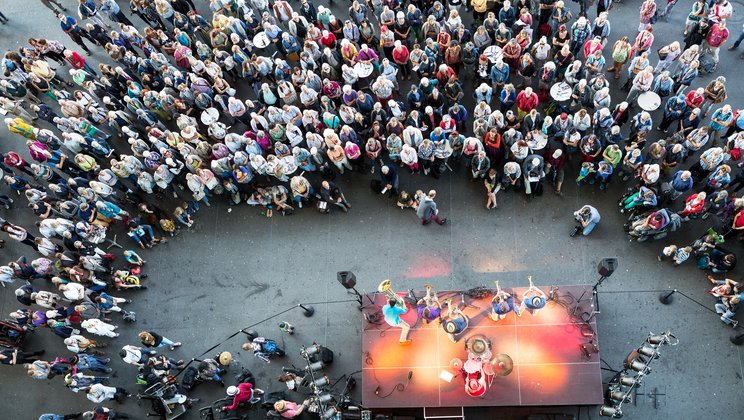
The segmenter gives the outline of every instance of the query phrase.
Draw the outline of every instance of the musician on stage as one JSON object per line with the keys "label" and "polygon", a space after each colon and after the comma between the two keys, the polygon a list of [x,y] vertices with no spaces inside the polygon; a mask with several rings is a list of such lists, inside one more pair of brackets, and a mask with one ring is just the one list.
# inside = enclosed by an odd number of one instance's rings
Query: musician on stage
{"label": "musician on stage", "polygon": [[462,311],[459,306],[460,305],[453,306],[451,298],[447,300],[447,312],[443,317],[443,321],[442,325],[446,334],[453,343],[457,342],[455,335],[460,334],[466,329],[469,323],[469,319]]}
{"label": "musician on stage", "polygon": [[538,311],[546,306],[547,300],[545,293],[534,285],[531,276],[528,277],[529,287],[522,295],[522,303],[520,309],[522,311],[526,310],[536,317]]}
{"label": "musician on stage", "polygon": [[409,311],[403,299],[396,300],[391,298],[386,305],[383,306],[382,311],[383,312],[385,321],[392,327],[400,327],[401,329],[399,343],[402,345],[409,345],[412,341],[408,336],[411,326],[399,317]]}
{"label": "musician on stage", "polygon": [[428,323],[435,320],[441,320],[441,305],[438,299],[437,293],[433,292],[431,285],[426,285],[426,295],[417,301],[417,309],[419,318],[424,319],[428,325]]}
{"label": "musician on stage", "polygon": [[492,310],[489,316],[493,321],[498,321],[505,318],[509,312],[514,311],[519,316],[521,316],[520,306],[515,305],[513,296],[507,292],[498,288],[496,293],[491,302]]}

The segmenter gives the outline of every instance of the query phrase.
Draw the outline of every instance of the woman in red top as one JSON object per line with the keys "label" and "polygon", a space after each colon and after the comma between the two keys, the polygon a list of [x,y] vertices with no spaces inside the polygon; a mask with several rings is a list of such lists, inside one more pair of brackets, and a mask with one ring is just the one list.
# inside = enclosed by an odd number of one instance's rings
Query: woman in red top
{"label": "woman in red top", "polygon": [[411,79],[411,69],[409,60],[410,54],[408,49],[400,40],[396,40],[394,44],[394,48],[392,54],[393,62],[397,65],[401,72],[401,76],[409,80]]}
{"label": "woman in red top", "polygon": [[500,162],[503,154],[503,151],[501,145],[501,136],[494,126],[489,132],[487,132],[484,138],[484,144],[486,151],[493,164]]}
{"label": "woman in red top", "polygon": [[689,220],[689,215],[696,215],[701,213],[704,209],[705,205],[706,194],[704,191],[699,193],[690,195],[685,201],[685,208],[678,214],[687,220]]}
{"label": "woman in red top", "polygon": [[94,76],[98,76],[97,75],[96,71],[87,63],[85,59],[76,52],[69,49],[66,49],[63,53],[67,62],[74,68],[79,70],[82,69]]}

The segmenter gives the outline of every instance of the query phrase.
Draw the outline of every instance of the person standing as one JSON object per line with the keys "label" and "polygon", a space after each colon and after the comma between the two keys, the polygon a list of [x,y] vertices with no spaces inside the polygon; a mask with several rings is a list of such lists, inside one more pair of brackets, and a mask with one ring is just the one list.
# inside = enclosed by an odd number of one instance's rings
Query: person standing
{"label": "person standing", "polygon": [[422,225],[426,225],[433,221],[440,225],[444,225],[448,219],[443,219],[438,216],[438,211],[436,203],[434,199],[436,196],[436,190],[430,190],[428,194],[422,197],[421,201],[417,209],[417,216],[422,220]]}
{"label": "person standing", "polygon": [[400,345],[409,345],[412,341],[408,337],[411,326],[399,316],[408,312],[408,308],[403,300],[389,299],[387,304],[383,306],[382,311],[387,324],[393,327],[400,327],[401,331],[399,341]]}
{"label": "person standing", "polygon": [[62,13],[58,13],[57,16],[60,21],[60,26],[63,31],[68,34],[69,37],[85,51],[88,56],[90,56],[91,52],[83,41],[83,37],[87,38],[91,43],[95,45],[95,41],[90,36],[85,29],[79,27],[77,20],[70,16],[66,16]]}
{"label": "person standing", "polygon": [[60,10],[63,11],[67,11],[67,9],[57,0],[40,0],[41,3],[46,7],[56,14],[60,14]]}

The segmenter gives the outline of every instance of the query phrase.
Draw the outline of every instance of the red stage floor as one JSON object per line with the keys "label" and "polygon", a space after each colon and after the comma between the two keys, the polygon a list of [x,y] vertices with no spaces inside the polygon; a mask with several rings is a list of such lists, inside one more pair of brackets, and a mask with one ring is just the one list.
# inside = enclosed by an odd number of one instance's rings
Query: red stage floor
{"label": "red stage floor", "polygon": [[[375,325],[364,321],[362,366],[363,370],[363,405],[372,408],[418,407],[498,406],[559,405],[585,405],[602,404],[603,397],[599,353],[587,358],[579,347],[587,341],[576,324],[572,323],[565,308],[551,301],[534,316],[525,312],[518,318],[512,311],[505,319],[495,322],[489,318],[491,297],[467,302],[482,309],[467,307],[463,312],[470,317],[470,326],[458,339],[456,344],[451,342],[438,322],[427,323],[419,321],[408,336],[414,341],[406,347],[398,344],[400,328],[389,328],[386,323]],[[465,393],[462,374],[448,382],[438,378],[443,370],[458,373],[449,366],[453,358],[466,360],[465,339],[476,334],[483,334],[491,340],[493,354],[506,353],[513,359],[514,367],[510,375],[496,378],[482,397],[471,397]],[[586,297],[591,297],[591,286],[560,286],[560,294],[569,293],[578,297],[586,290]],[[386,295],[372,293],[371,297],[380,307],[386,303]],[[412,325],[417,317],[415,307],[402,317]],[[516,288],[507,291],[519,297],[526,288]],[[368,304],[365,313],[380,311],[375,307]],[[394,390],[397,384],[405,387],[404,391]],[[460,299],[458,293],[452,302],[457,303]],[[407,382],[408,372],[412,372],[411,381]],[[541,287],[547,294],[550,287]],[[589,302],[581,306],[589,309]],[[596,325],[593,321],[592,327],[596,332]]]}

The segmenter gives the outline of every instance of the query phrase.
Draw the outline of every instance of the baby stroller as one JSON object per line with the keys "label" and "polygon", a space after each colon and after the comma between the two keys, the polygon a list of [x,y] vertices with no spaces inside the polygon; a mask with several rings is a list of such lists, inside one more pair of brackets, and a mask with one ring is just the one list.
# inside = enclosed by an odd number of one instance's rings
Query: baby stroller
{"label": "baby stroller", "polygon": [[[668,232],[676,231],[681,225],[681,217],[677,214],[669,209],[664,208],[659,210],[646,213],[633,217],[624,226],[630,241],[635,240],[639,242],[662,239],[666,237]],[[657,229],[652,229],[640,228],[640,225],[644,223],[650,215],[661,218],[661,226]]]}
{"label": "baby stroller", "polygon": [[0,346],[4,347],[13,348],[19,348],[22,344],[24,340],[26,332],[23,328],[8,322],[0,321]]}

